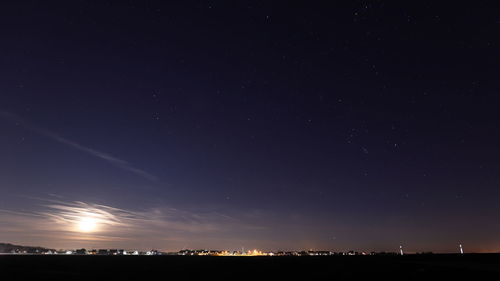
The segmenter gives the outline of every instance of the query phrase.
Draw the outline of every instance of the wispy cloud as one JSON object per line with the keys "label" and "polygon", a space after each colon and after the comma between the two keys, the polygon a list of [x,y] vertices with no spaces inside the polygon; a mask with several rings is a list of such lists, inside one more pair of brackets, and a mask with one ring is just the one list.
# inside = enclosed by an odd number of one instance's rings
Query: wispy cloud
{"label": "wispy cloud", "polygon": [[119,158],[113,156],[107,153],[103,152],[87,147],[76,142],[63,137],[56,133],[47,129],[36,126],[24,120],[20,117],[15,114],[8,112],[4,111],[0,111],[0,116],[6,119],[21,125],[26,128],[39,134],[49,138],[60,143],[91,155],[106,161],[110,163],[116,167],[126,171],[128,171],[147,179],[151,181],[156,181],[159,179],[157,177],[141,169],[137,168],[133,166],[128,162]]}
{"label": "wispy cloud", "polygon": [[[162,245],[161,241],[197,241],[200,237],[205,238],[211,235],[218,236],[223,235],[229,230],[244,228],[248,226],[233,218],[214,212],[192,212],[168,207],[154,208],[140,211],[123,209],[105,205],[77,201],[67,202],[56,200],[44,200],[43,204],[39,205],[35,211],[22,211],[0,210],[0,228],[2,232],[0,236],[26,238],[35,237],[37,241],[48,241],[48,247],[55,244],[62,245],[53,240],[68,242],[64,245],[102,246],[106,247],[119,246],[123,247],[141,245],[142,239],[146,240],[146,244]],[[86,219],[91,219],[96,224],[94,229],[89,232],[82,231],[79,224]]]}

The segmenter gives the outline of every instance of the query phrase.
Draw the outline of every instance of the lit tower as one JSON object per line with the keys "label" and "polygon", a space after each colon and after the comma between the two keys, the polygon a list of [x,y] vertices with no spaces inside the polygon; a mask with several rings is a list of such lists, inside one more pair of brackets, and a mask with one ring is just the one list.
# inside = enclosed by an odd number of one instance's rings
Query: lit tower
{"label": "lit tower", "polygon": [[403,252],[403,248],[401,244],[400,247],[400,255],[401,255],[405,254]]}
{"label": "lit tower", "polygon": [[463,251],[462,244],[459,244],[460,253],[463,254]]}

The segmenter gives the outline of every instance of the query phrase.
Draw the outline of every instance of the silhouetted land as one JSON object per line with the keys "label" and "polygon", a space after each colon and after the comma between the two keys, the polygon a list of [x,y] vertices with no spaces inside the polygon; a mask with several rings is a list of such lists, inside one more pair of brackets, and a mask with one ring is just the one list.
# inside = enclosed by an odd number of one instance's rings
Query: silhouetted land
{"label": "silhouetted land", "polygon": [[50,249],[42,247],[34,246],[28,246],[16,245],[8,243],[0,243],[0,253],[9,253],[13,251],[26,251],[30,253],[42,252],[46,252],[50,250],[55,251],[54,249]]}
{"label": "silhouetted land", "polygon": [[1,280],[36,280],[40,278],[56,280],[95,280],[105,278],[111,280],[146,280],[151,277],[156,277],[155,280],[166,280],[175,277],[189,280],[195,278],[221,279],[222,280],[248,278],[266,280],[274,278],[281,280],[301,278],[305,280],[312,280],[316,278],[329,278],[329,280],[368,278],[382,277],[386,280],[431,280],[428,278],[444,278],[444,280],[475,280],[479,277],[500,277],[500,254],[442,255],[428,255],[382,256],[339,256],[317,257],[208,257],[186,256],[72,256],[30,255],[5,255],[0,257]]}

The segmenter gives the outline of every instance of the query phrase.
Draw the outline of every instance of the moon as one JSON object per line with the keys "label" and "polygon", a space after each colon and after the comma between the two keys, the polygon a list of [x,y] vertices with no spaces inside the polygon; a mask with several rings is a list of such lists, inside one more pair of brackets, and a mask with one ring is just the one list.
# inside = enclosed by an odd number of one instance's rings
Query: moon
{"label": "moon", "polygon": [[78,224],[78,229],[82,232],[86,232],[86,233],[95,231],[97,227],[97,222],[95,219],[87,217],[85,217],[80,220]]}

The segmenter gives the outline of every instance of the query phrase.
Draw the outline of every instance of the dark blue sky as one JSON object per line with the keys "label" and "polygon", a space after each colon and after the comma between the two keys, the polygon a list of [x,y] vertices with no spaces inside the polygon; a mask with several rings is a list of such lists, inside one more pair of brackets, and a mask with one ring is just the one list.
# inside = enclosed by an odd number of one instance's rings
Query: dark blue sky
{"label": "dark blue sky", "polygon": [[[498,214],[500,151],[498,82],[500,23],[496,2],[484,2],[461,6],[455,2],[400,4],[381,1],[347,1],[343,3],[228,2],[80,1],[53,3],[18,1],[1,4],[0,15],[0,193],[0,237],[2,241],[58,247],[129,247],[169,249],[191,248],[334,249],[397,250],[402,243],[411,251],[456,251],[460,242],[470,251],[498,251],[500,228],[494,225]],[[82,216],[96,216],[96,231],[82,234],[75,226]]]}

